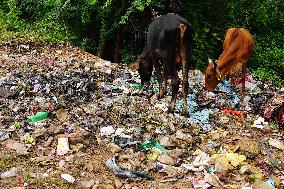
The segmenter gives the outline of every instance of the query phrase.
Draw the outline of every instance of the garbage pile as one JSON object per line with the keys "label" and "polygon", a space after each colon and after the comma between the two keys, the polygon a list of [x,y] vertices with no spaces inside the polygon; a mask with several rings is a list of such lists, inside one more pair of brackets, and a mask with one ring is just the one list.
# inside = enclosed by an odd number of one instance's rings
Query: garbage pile
{"label": "garbage pile", "polygon": [[246,79],[247,94],[240,94],[240,84],[233,85],[224,79],[216,88],[214,92],[209,92],[204,89],[204,76],[200,70],[190,70],[189,82],[191,91],[187,98],[189,110],[189,117],[181,116],[182,104],[181,98],[177,101],[175,114],[166,113],[171,97],[170,91],[163,99],[157,100],[158,85],[157,80],[153,75],[150,90],[145,93],[141,92],[139,74],[122,65],[115,64],[101,59],[70,45],[44,43],[19,44],[11,42],[0,45],[0,141],[1,145],[0,158],[0,186],[30,188],[57,186],[64,188],[70,186],[82,188],[226,188],[264,188],[284,188],[284,113],[284,90],[263,82],[249,75]]}

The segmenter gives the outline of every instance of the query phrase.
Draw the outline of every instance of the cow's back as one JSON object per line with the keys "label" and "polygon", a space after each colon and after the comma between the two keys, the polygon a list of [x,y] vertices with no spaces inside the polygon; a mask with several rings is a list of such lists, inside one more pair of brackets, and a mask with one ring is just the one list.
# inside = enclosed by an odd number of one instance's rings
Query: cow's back
{"label": "cow's back", "polygon": [[[157,49],[163,50],[168,48],[175,49],[177,48],[179,39],[179,34],[180,24],[184,24],[186,27],[186,33],[192,32],[192,28],[190,24],[183,18],[176,14],[166,14],[168,15],[163,15],[155,19],[149,26],[147,36],[147,45],[148,51],[153,52]],[[185,38],[188,35],[186,34]]]}
{"label": "cow's back", "polygon": [[[236,58],[246,57],[247,58],[251,55],[253,47],[253,40],[251,35],[246,29],[242,28],[232,28],[228,29],[226,34],[223,46],[223,53],[220,57],[220,60],[218,61],[222,61],[222,58],[226,58],[229,56],[236,56]],[[224,57],[221,56],[223,55]]]}

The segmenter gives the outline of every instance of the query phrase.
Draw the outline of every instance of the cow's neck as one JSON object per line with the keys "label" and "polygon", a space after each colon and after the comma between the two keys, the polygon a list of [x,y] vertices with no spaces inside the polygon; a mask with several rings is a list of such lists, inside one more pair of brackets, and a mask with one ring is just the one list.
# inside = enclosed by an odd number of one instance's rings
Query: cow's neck
{"label": "cow's neck", "polygon": [[214,66],[216,71],[216,75],[219,81],[223,77],[228,73],[232,66],[234,66],[236,60],[235,59],[231,54],[224,52],[222,54],[217,61],[216,65]]}

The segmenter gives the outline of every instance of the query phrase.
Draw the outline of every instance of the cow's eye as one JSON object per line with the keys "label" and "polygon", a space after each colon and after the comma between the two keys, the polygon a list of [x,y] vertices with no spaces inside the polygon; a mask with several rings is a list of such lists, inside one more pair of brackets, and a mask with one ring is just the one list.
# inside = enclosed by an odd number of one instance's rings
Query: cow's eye
{"label": "cow's eye", "polygon": [[206,76],[208,77],[209,80],[211,77],[211,75]]}

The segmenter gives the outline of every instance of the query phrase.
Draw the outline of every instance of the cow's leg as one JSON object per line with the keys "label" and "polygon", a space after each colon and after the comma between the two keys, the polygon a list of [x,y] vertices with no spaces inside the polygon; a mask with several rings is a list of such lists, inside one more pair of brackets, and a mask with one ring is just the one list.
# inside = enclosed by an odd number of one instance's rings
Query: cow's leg
{"label": "cow's leg", "polygon": [[172,97],[170,105],[168,109],[169,112],[173,112],[175,108],[176,101],[179,88],[180,81],[178,75],[176,67],[174,60],[175,60],[175,55],[171,56],[169,52],[169,54],[167,58],[165,58],[165,63],[167,70],[168,73],[171,80],[172,92]]}
{"label": "cow's leg", "polygon": [[159,90],[158,99],[162,98],[164,95],[164,89],[162,85],[164,79],[162,74],[161,69],[160,63],[156,60],[153,60],[155,70],[157,75],[159,86]]}
{"label": "cow's leg", "polygon": [[189,116],[188,110],[187,97],[189,91],[188,74],[190,65],[193,65],[192,54],[192,39],[191,32],[190,34],[187,30],[184,37],[187,38],[182,40],[184,40],[182,43],[182,62],[183,80],[183,87],[182,89],[184,102],[183,113],[183,115],[188,116]]}
{"label": "cow's leg", "polygon": [[183,110],[182,114],[186,116],[188,116],[188,111],[187,98],[189,85],[188,80],[189,63],[190,62],[184,61],[183,60],[182,65],[183,78],[182,85],[183,100],[184,102]]}
{"label": "cow's leg", "polygon": [[168,72],[167,74],[166,69],[164,69],[164,74],[163,72],[164,76],[164,94],[166,95],[167,94],[167,90],[168,78]]}

